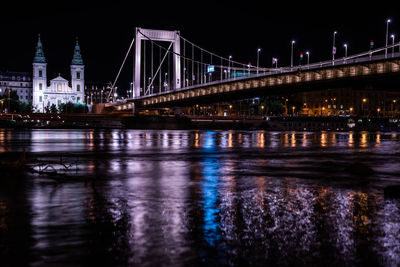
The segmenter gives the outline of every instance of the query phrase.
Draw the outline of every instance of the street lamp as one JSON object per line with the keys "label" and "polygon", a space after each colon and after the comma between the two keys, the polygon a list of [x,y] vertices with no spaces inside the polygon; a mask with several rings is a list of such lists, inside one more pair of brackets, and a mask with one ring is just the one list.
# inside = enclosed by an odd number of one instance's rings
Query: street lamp
{"label": "street lamp", "polygon": [[395,36],[393,33],[390,37],[392,38],[392,57],[394,57],[394,42]]}
{"label": "street lamp", "polygon": [[344,46],[345,50],[345,56],[344,60],[346,63],[347,59],[347,50],[348,46],[346,42],[343,46]]}
{"label": "street lamp", "polygon": [[257,75],[259,72],[259,54],[261,51],[261,50],[259,47],[257,50]]}
{"label": "street lamp", "polygon": [[231,61],[232,57],[233,56],[229,55],[228,66],[228,72],[229,76],[228,76],[230,79],[230,75],[231,69],[230,71],[231,65]]}
{"label": "street lamp", "polygon": [[278,60],[277,58],[273,57],[272,60],[272,65],[275,64],[275,68],[277,68]]}
{"label": "street lamp", "polygon": [[335,56],[336,52],[335,41],[335,37],[337,33],[337,31],[334,31],[333,34],[333,40],[332,55],[332,65],[334,65]]}
{"label": "street lamp", "polygon": [[309,69],[309,60],[310,52],[308,51],[305,52],[307,56],[307,63]]}
{"label": "street lamp", "polygon": [[291,42],[291,71],[293,67],[293,47],[295,43],[295,42],[293,39]]}
{"label": "street lamp", "polygon": [[364,98],[362,100],[362,111],[363,115],[365,115],[364,106],[364,104],[368,101],[366,100],[368,99]]}
{"label": "street lamp", "polygon": [[391,21],[391,19],[387,19],[386,24],[386,41],[385,54],[385,58],[387,58],[387,54],[388,38],[388,32],[389,24]]}

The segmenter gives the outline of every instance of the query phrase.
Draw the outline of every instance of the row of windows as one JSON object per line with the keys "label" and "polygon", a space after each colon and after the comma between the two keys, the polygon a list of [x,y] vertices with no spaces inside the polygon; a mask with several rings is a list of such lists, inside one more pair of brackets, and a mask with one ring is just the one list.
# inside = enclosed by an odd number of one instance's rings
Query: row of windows
{"label": "row of windows", "polygon": [[5,80],[20,81],[30,81],[31,79],[30,77],[22,76],[11,76],[11,79],[10,76],[0,76],[0,79]]}
{"label": "row of windows", "polygon": [[[39,96],[39,102],[43,102],[43,100],[42,96]],[[58,105],[60,105],[62,103],[60,99],[57,100]],[[77,97],[77,102],[78,104],[81,100],[80,97]],[[46,95],[44,95],[44,99],[46,100],[48,96]],[[74,96],[72,96],[73,101],[74,100]]]}
{"label": "row of windows", "polygon": [[[5,86],[10,85],[8,86],[13,86],[15,87],[16,85],[9,84],[6,82],[0,82],[0,86]],[[30,83],[25,83],[25,84],[23,83],[18,84],[21,86],[19,87],[30,87]]]}
{"label": "row of windows", "polygon": [[[42,90],[43,88],[42,83],[39,83],[39,90]],[[78,84],[76,88],[77,91],[80,91],[80,87],[81,88],[79,84]]]}

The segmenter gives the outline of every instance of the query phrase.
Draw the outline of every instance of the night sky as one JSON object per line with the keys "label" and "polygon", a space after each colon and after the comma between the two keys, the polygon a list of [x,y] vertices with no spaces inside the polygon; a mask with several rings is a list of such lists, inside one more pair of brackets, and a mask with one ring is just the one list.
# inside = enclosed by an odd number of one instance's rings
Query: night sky
{"label": "night sky", "polygon": [[[69,66],[71,62],[76,35],[78,36],[86,69],[86,82],[104,82],[113,81],[133,37],[135,27],[180,30],[182,36],[206,49],[223,56],[233,55],[233,59],[244,63],[255,62],[258,46],[262,49],[260,56],[260,66],[270,67],[272,56],[279,57],[279,65],[290,65],[290,40],[296,40],[295,51],[295,64],[300,52],[310,50],[310,62],[331,59],[332,33],[337,29],[336,44],[338,50],[336,58],[344,55],[343,42],[349,43],[348,54],[369,50],[369,43],[372,38],[376,47],[385,45],[386,19],[392,18],[388,33],[400,34],[400,15],[395,16],[395,8],[388,3],[381,7],[367,3],[357,7],[350,5],[350,1],[322,1],[318,4],[303,1],[293,4],[288,1],[277,1],[272,4],[268,1],[187,1],[183,2],[171,1],[96,1],[61,1],[49,3],[39,1],[19,2],[2,6],[0,20],[1,32],[0,53],[0,71],[31,71],[37,36],[40,32],[48,65],[48,79],[54,78],[58,73],[69,80]],[[132,68],[132,57],[130,57],[117,85],[121,87],[127,86],[131,78]]]}

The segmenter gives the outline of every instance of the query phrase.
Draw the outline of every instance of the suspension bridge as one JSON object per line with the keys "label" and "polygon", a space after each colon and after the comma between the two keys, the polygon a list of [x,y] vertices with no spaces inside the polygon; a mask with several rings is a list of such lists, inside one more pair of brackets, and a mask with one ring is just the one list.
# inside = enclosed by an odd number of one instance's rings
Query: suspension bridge
{"label": "suspension bridge", "polygon": [[[278,62],[275,57],[272,62],[275,66],[268,68],[259,66],[258,59],[256,65],[243,63],[233,60],[231,56],[224,57],[202,48],[182,36],[179,31],[170,31],[136,28],[135,34],[114,82],[109,97],[109,104],[119,110],[130,110],[136,107],[160,107],[185,106],[200,103],[212,103],[239,99],[243,99],[277,93],[290,93],[303,90],[310,90],[323,87],[347,86],[357,83],[387,83],[400,80],[400,51],[396,52],[400,46],[400,42],[348,56],[315,63],[293,66],[278,67]],[[133,74],[129,97],[122,102],[116,102],[113,98],[115,91],[115,85],[134,43],[135,45]]]}

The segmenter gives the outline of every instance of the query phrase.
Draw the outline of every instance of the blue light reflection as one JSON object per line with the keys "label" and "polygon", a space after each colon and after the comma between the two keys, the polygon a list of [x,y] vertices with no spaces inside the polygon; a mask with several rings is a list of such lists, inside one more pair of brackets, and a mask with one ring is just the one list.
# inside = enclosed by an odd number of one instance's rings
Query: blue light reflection
{"label": "blue light reflection", "polygon": [[214,157],[214,152],[216,151],[215,136],[216,132],[204,132],[204,144],[202,148],[202,152],[206,152],[201,162],[203,179],[202,188],[203,203],[204,217],[204,237],[206,242],[211,246],[215,246],[217,241],[221,239],[221,236],[219,231],[220,223],[218,219],[219,209],[217,201],[218,201],[218,187],[219,181],[218,172],[220,168],[218,159]]}

